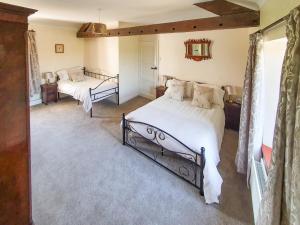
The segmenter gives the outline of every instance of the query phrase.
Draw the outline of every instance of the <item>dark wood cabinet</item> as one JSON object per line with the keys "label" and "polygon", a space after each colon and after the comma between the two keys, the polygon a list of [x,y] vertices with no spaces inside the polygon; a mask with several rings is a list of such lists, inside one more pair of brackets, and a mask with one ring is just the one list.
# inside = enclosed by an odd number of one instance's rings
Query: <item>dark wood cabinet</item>
{"label": "dark wood cabinet", "polygon": [[57,102],[58,97],[57,88],[57,84],[55,83],[51,84],[45,84],[41,85],[41,88],[42,102],[47,105],[50,102]]}
{"label": "dark wood cabinet", "polygon": [[167,88],[164,86],[160,86],[156,87],[156,98],[158,98],[164,95],[165,92]]}
{"label": "dark wood cabinet", "polygon": [[27,52],[27,43],[26,32],[28,28],[28,24],[27,17],[36,11],[30,9],[13,6],[8,4],[0,3],[0,75],[1,79],[0,86],[0,129],[1,133],[0,138],[0,225],[28,225],[32,223],[31,216],[30,155],[29,94],[28,85]]}
{"label": "dark wood cabinet", "polygon": [[237,131],[239,131],[240,119],[241,108],[241,104],[235,103],[225,102],[225,108],[224,106],[225,116],[225,126],[227,129],[231,129]]}

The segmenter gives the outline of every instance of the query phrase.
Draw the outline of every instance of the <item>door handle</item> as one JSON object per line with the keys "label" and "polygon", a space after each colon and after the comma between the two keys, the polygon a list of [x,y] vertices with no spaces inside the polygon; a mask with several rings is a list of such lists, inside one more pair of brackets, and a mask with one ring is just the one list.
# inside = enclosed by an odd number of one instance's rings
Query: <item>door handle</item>
{"label": "door handle", "polygon": [[151,70],[157,70],[157,67],[151,67]]}

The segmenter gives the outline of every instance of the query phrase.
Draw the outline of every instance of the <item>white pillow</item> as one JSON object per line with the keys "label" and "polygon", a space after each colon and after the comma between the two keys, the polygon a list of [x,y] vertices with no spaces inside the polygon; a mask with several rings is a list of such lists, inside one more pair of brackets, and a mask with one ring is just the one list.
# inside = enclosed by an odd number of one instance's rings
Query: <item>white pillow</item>
{"label": "white pillow", "polygon": [[201,84],[197,83],[197,85],[199,85],[205,87],[213,88],[214,92],[213,97],[213,104],[216,105],[221,106],[219,107],[224,108],[224,97],[225,91],[220,88],[219,86],[211,84]]}
{"label": "white pillow", "polygon": [[178,84],[183,84],[184,86],[184,96],[182,97],[187,98],[192,98],[193,96],[193,87],[194,83],[191,81],[184,81],[176,79],[170,79],[172,80],[168,80],[166,84],[166,87],[169,87],[170,86],[170,82],[173,83],[171,82],[176,82]]}
{"label": "white pillow", "polygon": [[185,82],[173,79],[174,80],[168,80],[166,86],[168,87],[165,93],[165,97],[166,96],[169,98],[180,101],[183,101],[184,93]]}
{"label": "white pillow", "polygon": [[67,70],[59,70],[61,71],[57,71],[56,73],[58,76],[60,81],[61,79],[62,81],[65,80],[69,80],[69,76]]}
{"label": "white pillow", "polygon": [[193,98],[194,86],[193,88],[194,83],[191,81],[187,81],[185,87],[185,93],[184,97],[187,98]]}
{"label": "white pillow", "polygon": [[209,109],[213,108],[212,107],[213,101],[214,89],[209,87],[201,86],[200,84],[194,83],[194,94],[192,102],[192,105],[202,108]]}
{"label": "white pillow", "polygon": [[68,73],[70,78],[73,82],[77,82],[85,80],[84,74],[82,68],[80,67],[74,67],[76,68],[72,68],[68,70]]}

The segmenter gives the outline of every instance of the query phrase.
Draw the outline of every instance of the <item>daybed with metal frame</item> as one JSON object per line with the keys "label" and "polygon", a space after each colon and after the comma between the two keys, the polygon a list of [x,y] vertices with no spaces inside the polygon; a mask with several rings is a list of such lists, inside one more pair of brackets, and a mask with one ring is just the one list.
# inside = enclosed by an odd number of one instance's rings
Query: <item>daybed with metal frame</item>
{"label": "daybed with metal frame", "polygon": [[[115,76],[111,76],[93,72],[87,71],[85,67],[82,68],[82,69],[85,76],[88,76],[94,78],[99,79],[99,85],[93,88],[89,87],[89,93],[91,100],[92,103],[98,102],[107,98],[115,95],[116,97],[116,104],[119,105],[119,73]],[[112,81],[116,83],[116,87],[105,89],[105,90],[101,89],[106,83]],[[90,112],[90,116],[92,119],[93,115],[93,109],[91,106]],[[60,98],[59,91],[58,93],[58,97]],[[77,100],[79,105],[80,101],[78,100]],[[100,91],[98,89],[102,90]]]}

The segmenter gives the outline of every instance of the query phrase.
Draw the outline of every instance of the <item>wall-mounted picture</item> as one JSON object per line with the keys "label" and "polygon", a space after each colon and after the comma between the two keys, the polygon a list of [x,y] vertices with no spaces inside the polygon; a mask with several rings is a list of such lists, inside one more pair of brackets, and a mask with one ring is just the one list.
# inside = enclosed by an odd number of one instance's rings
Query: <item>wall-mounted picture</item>
{"label": "wall-mounted picture", "polygon": [[55,53],[64,53],[64,44],[55,44]]}
{"label": "wall-mounted picture", "polygon": [[185,58],[195,60],[193,61],[198,61],[207,60],[212,58],[210,50],[211,48],[211,40],[205,39],[190,39],[185,42],[186,49]]}

